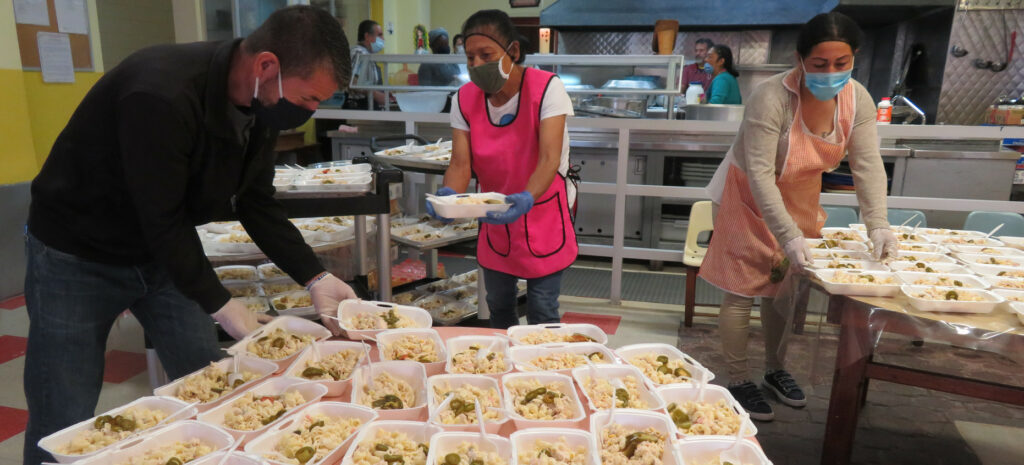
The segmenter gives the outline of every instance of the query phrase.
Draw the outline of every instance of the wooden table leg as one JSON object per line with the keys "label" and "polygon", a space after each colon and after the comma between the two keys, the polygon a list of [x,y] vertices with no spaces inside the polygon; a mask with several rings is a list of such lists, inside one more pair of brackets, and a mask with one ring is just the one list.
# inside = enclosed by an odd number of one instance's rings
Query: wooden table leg
{"label": "wooden table leg", "polygon": [[692,327],[695,310],[695,299],[697,280],[698,268],[689,266],[686,266],[686,275],[684,313],[684,327]]}
{"label": "wooden table leg", "polygon": [[873,350],[868,323],[869,309],[859,308],[849,298],[837,297],[830,300],[830,306],[840,306],[829,311],[838,310],[841,325],[840,330],[834,376],[827,418],[821,463],[825,465],[844,465],[849,463],[858,419],[859,409],[867,363]]}

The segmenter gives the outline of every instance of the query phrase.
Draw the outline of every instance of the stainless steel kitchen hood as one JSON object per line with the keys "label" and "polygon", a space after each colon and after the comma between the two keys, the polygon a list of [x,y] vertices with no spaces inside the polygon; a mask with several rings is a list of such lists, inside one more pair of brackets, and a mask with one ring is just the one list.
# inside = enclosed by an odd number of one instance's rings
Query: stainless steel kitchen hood
{"label": "stainless steel kitchen hood", "polygon": [[784,1],[746,0],[560,0],[541,11],[540,22],[545,27],[568,28],[583,28],[597,30],[632,28],[651,28],[658,19],[677,19],[683,28],[784,26],[802,24],[817,14],[831,11],[839,4],[839,0],[790,0]]}

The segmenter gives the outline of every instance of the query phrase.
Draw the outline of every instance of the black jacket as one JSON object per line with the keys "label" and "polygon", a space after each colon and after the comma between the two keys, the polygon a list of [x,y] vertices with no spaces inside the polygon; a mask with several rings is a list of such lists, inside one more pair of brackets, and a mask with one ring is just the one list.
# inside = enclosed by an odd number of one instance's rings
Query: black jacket
{"label": "black jacket", "polygon": [[240,41],[155,46],[133,54],[103,76],[86,95],[57,139],[39,175],[33,180],[28,230],[48,246],[90,261],[118,265],[138,265],[155,262],[165,267],[178,289],[212,314],[231,297],[218,281],[204,253],[194,226],[235,214],[266,255],[301,284],[324,270],[289,220],[283,207],[273,198],[274,146],[278,134],[256,120],[251,128],[247,147],[243,147],[228,116],[227,82],[231,58]]}

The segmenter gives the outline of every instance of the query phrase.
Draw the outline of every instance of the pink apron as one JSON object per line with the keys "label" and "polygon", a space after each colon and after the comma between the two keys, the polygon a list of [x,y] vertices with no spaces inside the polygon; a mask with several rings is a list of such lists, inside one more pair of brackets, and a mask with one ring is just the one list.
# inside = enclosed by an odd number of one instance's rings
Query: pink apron
{"label": "pink apron", "polygon": [[[482,192],[499,192],[507,195],[524,191],[530,177],[536,168],[539,156],[539,118],[542,100],[548,85],[554,74],[534,69],[526,68],[523,74],[519,96],[519,105],[513,121],[501,126],[490,120],[484,92],[474,84],[468,83],[461,87],[458,93],[460,110],[470,129],[470,143],[472,168]],[[543,195],[536,199],[531,210],[511,224],[503,225],[481,224],[476,255],[481,266],[525,279],[538,278],[565,269],[575,261],[579,249],[569,213],[565,179],[560,172]]]}
{"label": "pink apron", "polygon": [[[748,297],[775,297],[779,285],[770,281],[771,270],[779,265],[785,255],[762,217],[753,197],[747,176],[737,165],[730,165],[719,210],[715,220],[713,237],[701,266],[699,276],[719,288],[731,293]],[[788,150],[784,167],[776,180],[786,209],[805,237],[819,237],[827,215],[820,206],[821,174],[838,166],[844,156],[853,125],[855,105],[853,84],[847,84],[840,92],[837,99],[838,125],[835,129],[837,137],[836,142],[832,143],[808,132],[802,123],[798,92],[802,82],[802,74],[796,70],[784,79],[785,86],[795,94],[794,116],[789,133]]]}

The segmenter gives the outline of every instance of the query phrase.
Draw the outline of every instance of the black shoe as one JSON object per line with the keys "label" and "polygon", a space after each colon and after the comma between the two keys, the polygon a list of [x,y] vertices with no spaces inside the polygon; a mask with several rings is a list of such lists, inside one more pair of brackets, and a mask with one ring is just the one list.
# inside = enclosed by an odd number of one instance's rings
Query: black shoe
{"label": "black shoe", "polygon": [[781,402],[789,406],[798,408],[805,406],[807,402],[804,394],[791,375],[784,370],[778,370],[765,374],[762,386],[773,392]]}
{"label": "black shoe", "polygon": [[747,381],[740,384],[728,387],[730,393],[749,414],[750,418],[761,421],[773,421],[774,415],[772,408],[766,401],[760,389],[752,382]]}

